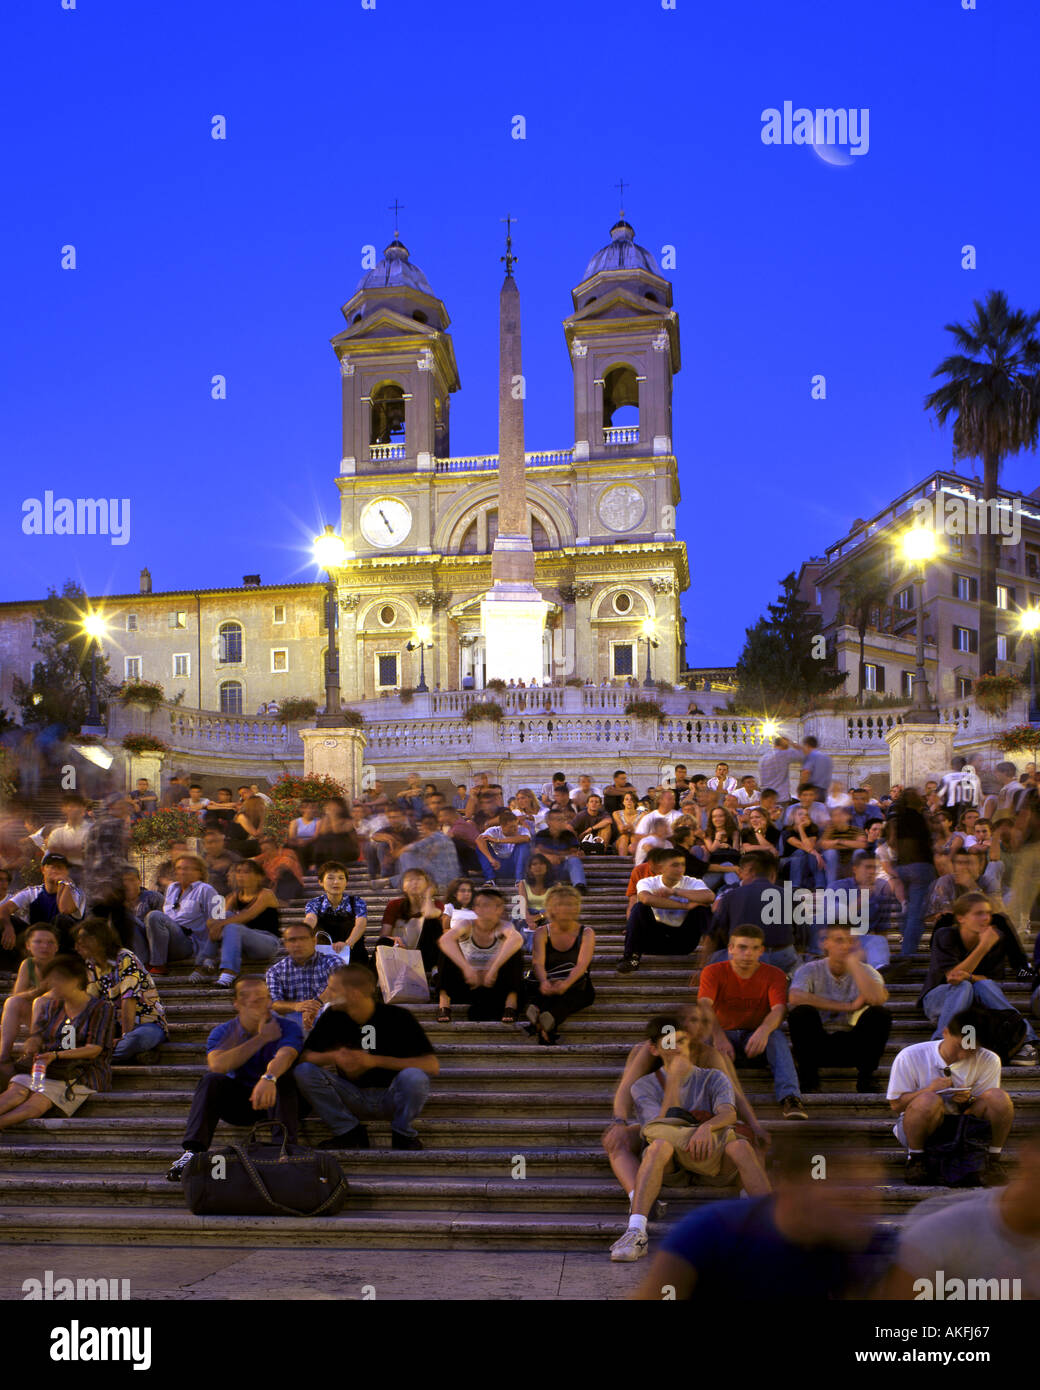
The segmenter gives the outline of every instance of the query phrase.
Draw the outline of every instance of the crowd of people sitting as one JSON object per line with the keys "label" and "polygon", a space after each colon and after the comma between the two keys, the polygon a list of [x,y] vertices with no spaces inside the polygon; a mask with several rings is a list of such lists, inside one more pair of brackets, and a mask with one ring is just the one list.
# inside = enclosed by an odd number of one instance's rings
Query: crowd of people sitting
{"label": "crowd of people sitting", "polygon": [[[933,1039],[902,1049],[888,1073],[887,1095],[911,1184],[937,1180],[927,1152],[963,1114],[986,1126],[983,1185],[1006,1184],[1002,1152],[1015,1117],[1000,1062],[1037,1063],[1037,1034],[1001,988],[1009,975],[1032,983],[1032,1010],[1040,1013],[1040,938],[1030,964],[1022,938],[1040,886],[1040,784],[1003,763],[988,796],[963,760],[923,788],[841,787],[812,737],[796,748],[780,737],[761,759],[758,776],[733,777],[726,762],[693,776],[679,763],[664,784],[639,791],[620,768],[605,786],[561,773],[509,796],[485,774],[445,790],[413,773],[394,795],[376,781],[353,800],[302,801],[283,835],[268,831],[270,797],[256,784],[204,794],[203,784],[176,773],[160,793],[143,781],[92,806],[74,792],[62,798],[62,824],[37,826],[31,812],[9,816],[0,839],[0,969],[15,973],[0,1021],[0,1132],[54,1110],[67,1115],[111,1084],[111,1066],[155,1058],[169,1032],[157,982],[178,962],[191,962],[190,982],[228,990],[234,1017],[212,1031],[172,1179],[211,1142],[219,1120],[241,1125],[269,1111],[297,1137],[301,1115],[311,1110],[330,1131],[321,1148],[368,1148],[367,1121],[389,1119],[393,1148],[422,1148],[415,1124],[439,1071],[435,1049],[414,1013],[382,998],[374,968],[380,946],[418,952],[439,1025],[457,1018],[526,1030],[539,1046],[556,1046],[569,1019],[592,1004],[595,931],[582,919],[589,857],[617,856],[630,866],[623,954],[613,968],[629,977],[652,955],[689,959],[691,1003],[652,1020],[625,1065],[602,1146],[630,1204],[629,1225],[611,1251],[620,1262],[647,1254],[647,1223],[667,1183],[739,1184],[750,1198],[770,1192],[769,1136],[742,1088],[737,1069],[767,1066],[783,1118],[803,1121],[823,1067],[853,1067],[858,1093],[873,1093],[892,1024],[888,990],[916,958],[927,968],[918,1007],[934,1027]],[[198,836],[172,844],[146,886],[130,857],[134,821],[173,805],[198,817]],[[351,882],[351,870],[390,896],[377,925]],[[303,919],[282,920],[287,904],[305,900]],[[928,960],[918,955],[926,928],[931,930]]]}

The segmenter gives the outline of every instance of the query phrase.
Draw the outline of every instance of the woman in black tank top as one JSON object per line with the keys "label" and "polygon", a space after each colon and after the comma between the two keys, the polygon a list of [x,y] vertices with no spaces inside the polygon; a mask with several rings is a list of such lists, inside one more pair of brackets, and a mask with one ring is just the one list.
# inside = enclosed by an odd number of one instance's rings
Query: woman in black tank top
{"label": "woman in black tank top", "polygon": [[532,948],[532,966],[526,1013],[531,1025],[528,1031],[537,1036],[541,1045],[554,1045],[558,1040],[559,1025],[568,1017],[593,1003],[595,995],[588,969],[596,946],[593,930],[580,924],[581,895],[571,885],[557,884],[546,895],[545,909],[549,921],[536,932]]}

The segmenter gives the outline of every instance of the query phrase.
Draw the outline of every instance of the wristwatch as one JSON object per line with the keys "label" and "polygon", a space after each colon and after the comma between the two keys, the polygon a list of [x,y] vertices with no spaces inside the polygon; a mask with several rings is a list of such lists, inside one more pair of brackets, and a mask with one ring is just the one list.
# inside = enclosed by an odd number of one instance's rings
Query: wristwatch
{"label": "wristwatch", "polygon": [[268,1073],[265,1073],[262,1078],[263,1081],[270,1082],[276,1084],[278,1079]]}

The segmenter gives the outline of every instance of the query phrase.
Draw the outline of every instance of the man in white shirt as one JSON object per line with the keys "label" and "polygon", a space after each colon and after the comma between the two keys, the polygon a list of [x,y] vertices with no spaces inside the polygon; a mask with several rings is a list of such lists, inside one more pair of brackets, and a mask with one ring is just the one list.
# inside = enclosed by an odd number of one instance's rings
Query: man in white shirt
{"label": "man in white shirt", "polygon": [[45,843],[45,853],[63,855],[74,877],[79,877],[83,868],[85,843],[90,827],[86,820],[87,804],[83,797],[73,793],[62,798],[61,809],[65,816],[65,823],[50,832]]}
{"label": "man in white shirt", "polygon": [[741,778],[738,786],[734,794],[736,798],[739,810],[743,811],[749,808],[760,804],[760,798],[758,784],[754,775],[748,774]]}
{"label": "man in white shirt", "polygon": [[640,879],[637,886],[637,900],[630,911],[626,928],[624,955],[617,972],[627,974],[637,970],[642,954],[688,955],[698,948],[710,925],[709,908],[716,895],[702,881],[685,873],[685,856],[681,851],[661,863],[661,873]]}
{"label": "man in white shirt", "polygon": [[715,776],[708,779],[707,786],[711,791],[719,791],[725,794],[734,794],[737,789],[737,780],[729,775],[729,763],[721,762],[717,764]]}
{"label": "man in white shirt", "polygon": [[[1040,1300],[1040,1135],[1033,1134],[1018,1150],[1018,1173],[1002,1191],[933,1197],[912,1209],[901,1231],[898,1253],[882,1295],[886,1300],[991,1299]],[[942,1291],[936,1286],[942,1278]]]}
{"label": "man in white shirt", "polygon": [[636,822],[635,833],[637,838],[651,833],[650,826],[653,821],[657,819],[665,821],[669,830],[683,816],[683,812],[677,809],[675,792],[671,789],[666,789],[661,793],[658,807],[647,812]]}
{"label": "man in white shirt", "polygon": [[974,1045],[979,1019],[970,1008],[952,1016],[940,1039],[909,1045],[896,1056],[891,1069],[887,1096],[892,1110],[898,1117],[893,1133],[907,1151],[905,1178],[909,1184],[922,1185],[929,1179],[923,1153],[928,1138],[938,1130],[946,1115],[970,1114],[989,1121],[992,1130],[988,1161],[982,1177],[983,1185],[999,1185],[1007,1181],[1000,1155],[1012,1126],[1015,1111],[1010,1097],[1001,1085],[1001,1061],[995,1053]]}
{"label": "man in white shirt", "polygon": [[580,774],[578,780],[578,788],[571,793],[570,799],[578,811],[585,811],[589,795],[596,795],[603,799],[603,790],[600,786],[593,784],[591,777],[586,774]]}
{"label": "man in white shirt", "polygon": [[951,760],[951,771],[944,774],[939,787],[940,804],[957,812],[963,805],[979,806],[981,799],[979,780],[973,766],[968,765],[964,757],[958,756]]}
{"label": "man in white shirt", "polygon": [[1017,770],[1014,763],[1007,761],[996,764],[994,771],[1000,784],[998,791],[987,796],[982,807],[982,816],[990,821],[999,810],[1015,810],[1019,796],[1026,789],[1018,777]]}
{"label": "man in white shirt", "polygon": [[892,1016],[883,1006],[889,996],[881,975],[867,963],[859,937],[853,935],[851,926],[834,922],[824,928],[820,939],[825,958],[804,963],[795,971],[789,988],[787,1021],[802,1094],[820,1090],[820,1066],[856,1066],[858,1093],[872,1093],[880,1089],[873,1080],[891,1029]]}

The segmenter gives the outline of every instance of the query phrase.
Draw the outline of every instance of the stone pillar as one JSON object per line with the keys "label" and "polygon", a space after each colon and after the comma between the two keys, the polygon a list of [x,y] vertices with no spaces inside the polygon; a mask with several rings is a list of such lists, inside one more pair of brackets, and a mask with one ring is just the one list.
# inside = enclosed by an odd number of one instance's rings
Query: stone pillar
{"label": "stone pillar", "polygon": [[304,776],[329,776],[343,785],[345,798],[349,799],[360,792],[363,755],[367,740],[363,730],[356,728],[304,728],[299,731],[304,747]]}
{"label": "stone pillar", "polygon": [[[347,703],[363,699],[365,694],[359,666],[357,635],[357,613],[359,602],[359,594],[355,592],[345,592],[339,589],[339,620],[338,643],[341,695],[342,700]],[[322,690],[320,703],[324,703],[324,690]]]}
{"label": "stone pillar", "polygon": [[914,786],[920,789],[930,779],[939,779],[949,768],[953,754],[954,726],[938,724],[903,724],[892,726],[886,735],[890,758],[890,785]]}
{"label": "stone pillar", "polygon": [[127,753],[125,759],[127,790],[133,791],[138,779],[147,778],[151,788],[158,797],[163,789],[161,780],[164,757],[163,752],[153,750],[137,753]]}

